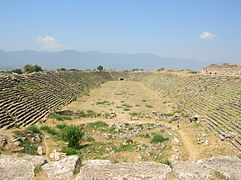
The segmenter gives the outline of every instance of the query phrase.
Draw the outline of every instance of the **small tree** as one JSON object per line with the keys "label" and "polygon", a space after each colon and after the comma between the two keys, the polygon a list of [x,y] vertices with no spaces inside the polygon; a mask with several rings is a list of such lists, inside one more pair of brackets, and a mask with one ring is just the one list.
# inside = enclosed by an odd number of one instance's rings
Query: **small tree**
{"label": "small tree", "polygon": [[28,73],[37,72],[42,71],[42,70],[41,66],[35,65],[34,66],[29,64],[28,64],[24,66],[24,71]]}
{"label": "small tree", "polygon": [[34,67],[34,71],[37,72],[43,71],[42,70],[41,66],[35,65]]}
{"label": "small tree", "polygon": [[71,125],[66,127],[61,130],[61,136],[63,140],[68,142],[68,147],[77,148],[75,149],[79,148],[79,144],[84,135],[85,132],[84,132],[83,128],[80,127],[75,125]]}
{"label": "small tree", "polygon": [[102,67],[101,65],[97,67],[97,70],[101,72],[102,70],[103,72],[103,65]]}

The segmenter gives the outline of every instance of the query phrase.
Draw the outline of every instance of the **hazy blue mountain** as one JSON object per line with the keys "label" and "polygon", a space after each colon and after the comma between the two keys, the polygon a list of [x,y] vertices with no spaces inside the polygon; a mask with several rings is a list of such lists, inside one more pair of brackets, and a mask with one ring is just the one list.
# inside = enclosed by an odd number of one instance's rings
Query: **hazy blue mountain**
{"label": "hazy blue mountain", "polygon": [[74,50],[67,50],[56,52],[43,52],[27,50],[15,51],[6,51],[0,50],[0,69],[11,69],[23,67],[26,64],[36,64],[40,65],[45,69],[54,69],[63,67],[68,68],[88,69],[92,69],[99,65],[103,65],[105,69],[114,68],[112,69],[128,70],[136,68],[147,70],[156,70],[160,67],[163,67],[167,69],[186,69],[199,70],[206,64],[187,59],[167,58],[163,58],[159,56],[151,54],[135,54],[113,53],[106,53],[95,51],[87,51],[83,52]]}

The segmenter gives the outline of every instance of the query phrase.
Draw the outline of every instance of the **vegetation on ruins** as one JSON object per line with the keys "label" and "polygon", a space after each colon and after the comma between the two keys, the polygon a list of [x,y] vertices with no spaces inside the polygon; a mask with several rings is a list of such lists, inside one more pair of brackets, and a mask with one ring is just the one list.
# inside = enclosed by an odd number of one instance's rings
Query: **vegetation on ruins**
{"label": "vegetation on ruins", "polygon": [[84,135],[85,134],[84,129],[79,126],[73,125],[71,125],[66,127],[62,129],[61,130],[61,137],[63,140],[68,142],[68,147],[74,148],[78,149],[80,146],[80,142]]}
{"label": "vegetation on ruins", "polygon": [[43,71],[41,66],[37,65],[32,65],[28,64],[24,66],[24,71],[28,73],[37,72]]}

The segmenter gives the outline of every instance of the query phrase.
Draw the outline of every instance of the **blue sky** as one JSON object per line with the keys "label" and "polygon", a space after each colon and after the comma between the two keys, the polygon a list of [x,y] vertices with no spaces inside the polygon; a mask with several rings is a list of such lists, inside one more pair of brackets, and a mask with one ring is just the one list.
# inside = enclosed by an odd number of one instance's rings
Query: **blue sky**
{"label": "blue sky", "polygon": [[241,62],[241,0],[43,0],[39,1],[29,0],[0,0],[0,49],[9,51],[27,49],[43,51],[57,51],[67,49],[74,49],[83,51],[88,50],[94,50],[106,52],[131,53],[150,53],[165,57],[187,58],[204,62]]}

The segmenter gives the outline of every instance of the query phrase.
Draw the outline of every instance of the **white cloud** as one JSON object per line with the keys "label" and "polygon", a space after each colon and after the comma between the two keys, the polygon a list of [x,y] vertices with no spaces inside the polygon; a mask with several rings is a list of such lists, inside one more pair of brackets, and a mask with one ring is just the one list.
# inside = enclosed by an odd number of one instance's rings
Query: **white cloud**
{"label": "white cloud", "polygon": [[45,36],[43,37],[39,37],[37,38],[37,42],[39,42],[41,44],[42,48],[49,49],[54,49],[59,48],[61,47],[61,43],[60,45],[55,38],[50,36]]}
{"label": "white cloud", "polygon": [[200,34],[199,38],[200,40],[211,39],[216,37],[216,35],[209,32],[202,32],[204,33]]}

